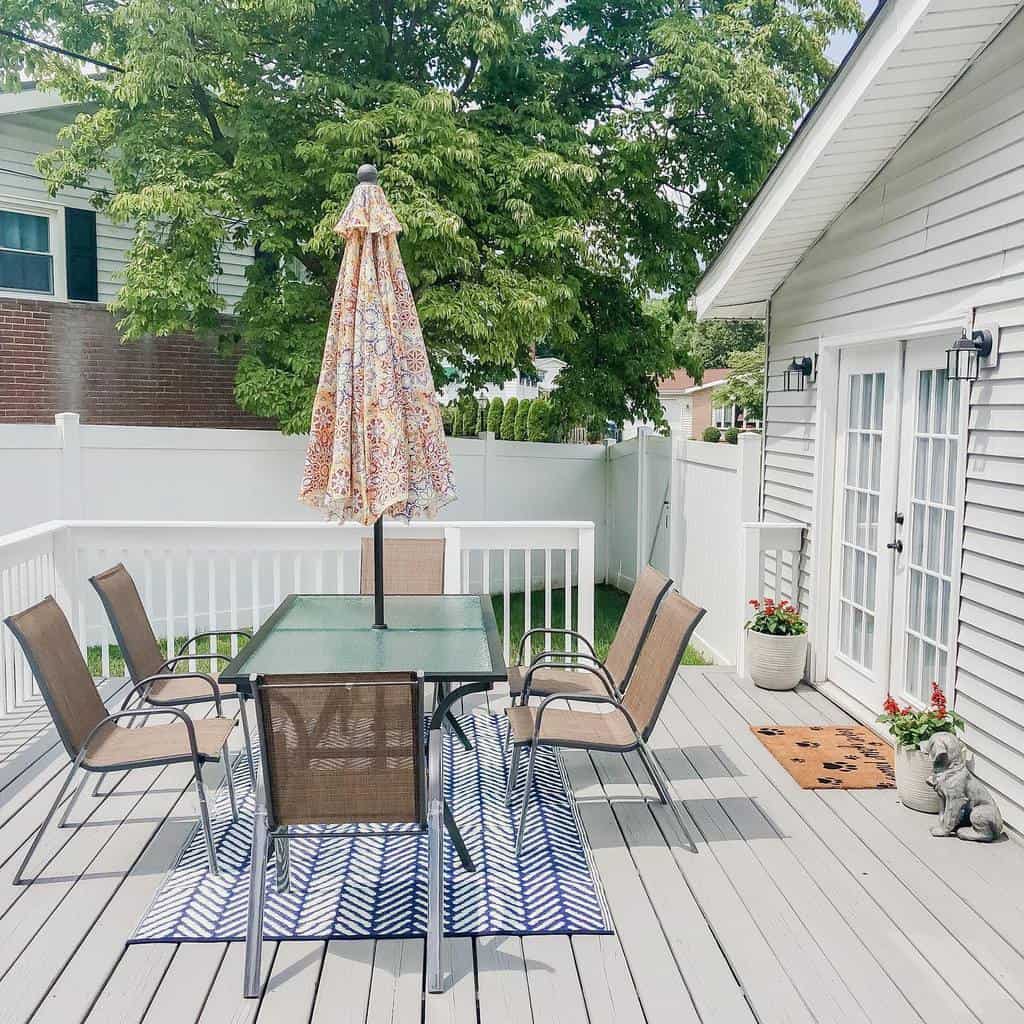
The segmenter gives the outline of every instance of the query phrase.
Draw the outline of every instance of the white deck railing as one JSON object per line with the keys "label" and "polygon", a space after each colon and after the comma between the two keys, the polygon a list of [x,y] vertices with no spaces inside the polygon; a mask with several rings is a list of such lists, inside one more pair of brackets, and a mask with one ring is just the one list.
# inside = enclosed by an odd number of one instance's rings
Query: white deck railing
{"label": "white deck railing", "polygon": [[[0,538],[0,619],[53,594],[64,609],[82,649],[99,646],[100,675],[110,674],[112,632],[88,577],[121,561],[134,576],[156,630],[173,647],[175,638],[210,630],[256,628],[288,593],[356,593],[359,586],[360,542],[369,531],[361,527],[319,523],[54,521]],[[450,593],[488,591],[504,598],[501,620],[506,660],[511,655],[511,594],[523,591],[522,626],[537,619],[551,627],[556,599],[561,601],[565,624],[593,637],[595,563],[593,522],[512,522],[388,523],[384,536],[444,537],[446,544],[445,590]],[[0,714],[11,711],[37,693],[30,669],[9,629],[3,628],[0,643]],[[542,615],[533,605],[542,600]]]}

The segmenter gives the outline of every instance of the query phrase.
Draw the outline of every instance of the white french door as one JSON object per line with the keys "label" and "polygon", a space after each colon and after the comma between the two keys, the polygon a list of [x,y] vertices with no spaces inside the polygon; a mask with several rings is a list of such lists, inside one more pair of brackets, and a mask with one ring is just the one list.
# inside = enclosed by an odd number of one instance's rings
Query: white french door
{"label": "white french door", "polygon": [[956,611],[953,607],[959,551],[958,482],[961,477],[961,435],[966,395],[957,382],[946,381],[944,340],[917,340],[845,349],[840,353],[834,495],[835,501],[829,621],[828,678],[873,712],[879,709],[887,691],[912,702],[926,703],[933,679],[946,689]]}

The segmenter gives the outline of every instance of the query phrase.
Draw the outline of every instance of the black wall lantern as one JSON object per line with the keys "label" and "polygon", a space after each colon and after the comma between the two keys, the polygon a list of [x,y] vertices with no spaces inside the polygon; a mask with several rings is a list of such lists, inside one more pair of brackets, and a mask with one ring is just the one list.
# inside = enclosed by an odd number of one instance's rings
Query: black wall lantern
{"label": "black wall lantern", "polygon": [[806,382],[813,372],[813,361],[810,356],[794,358],[783,374],[784,392],[798,392],[805,390]]}
{"label": "black wall lantern", "polygon": [[979,378],[980,360],[991,355],[993,343],[992,334],[986,330],[974,330],[969,338],[965,328],[962,335],[947,352],[947,376],[948,380],[975,381]]}

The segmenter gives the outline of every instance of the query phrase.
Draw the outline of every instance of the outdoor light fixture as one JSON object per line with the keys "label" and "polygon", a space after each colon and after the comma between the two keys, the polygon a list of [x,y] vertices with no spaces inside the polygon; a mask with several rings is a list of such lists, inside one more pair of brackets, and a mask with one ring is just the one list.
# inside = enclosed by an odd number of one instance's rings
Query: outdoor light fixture
{"label": "outdoor light fixture", "polygon": [[993,344],[992,334],[987,330],[974,330],[969,338],[965,328],[961,336],[947,352],[947,376],[948,380],[975,381],[979,378],[980,360],[991,355]]}
{"label": "outdoor light fixture", "polygon": [[813,372],[813,359],[808,356],[794,358],[783,374],[784,392],[798,392],[805,390],[806,382]]}

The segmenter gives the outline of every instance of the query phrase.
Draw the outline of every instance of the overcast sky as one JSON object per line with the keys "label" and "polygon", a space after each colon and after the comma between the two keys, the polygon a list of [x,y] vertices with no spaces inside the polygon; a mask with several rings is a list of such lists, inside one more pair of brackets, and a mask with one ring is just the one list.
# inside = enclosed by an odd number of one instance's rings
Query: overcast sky
{"label": "overcast sky", "polygon": [[[854,41],[855,35],[851,33],[842,33],[834,37],[828,51],[828,55],[837,64],[845,55]],[[864,12],[865,18],[869,16],[875,8],[877,0],[860,0],[861,6]]]}

